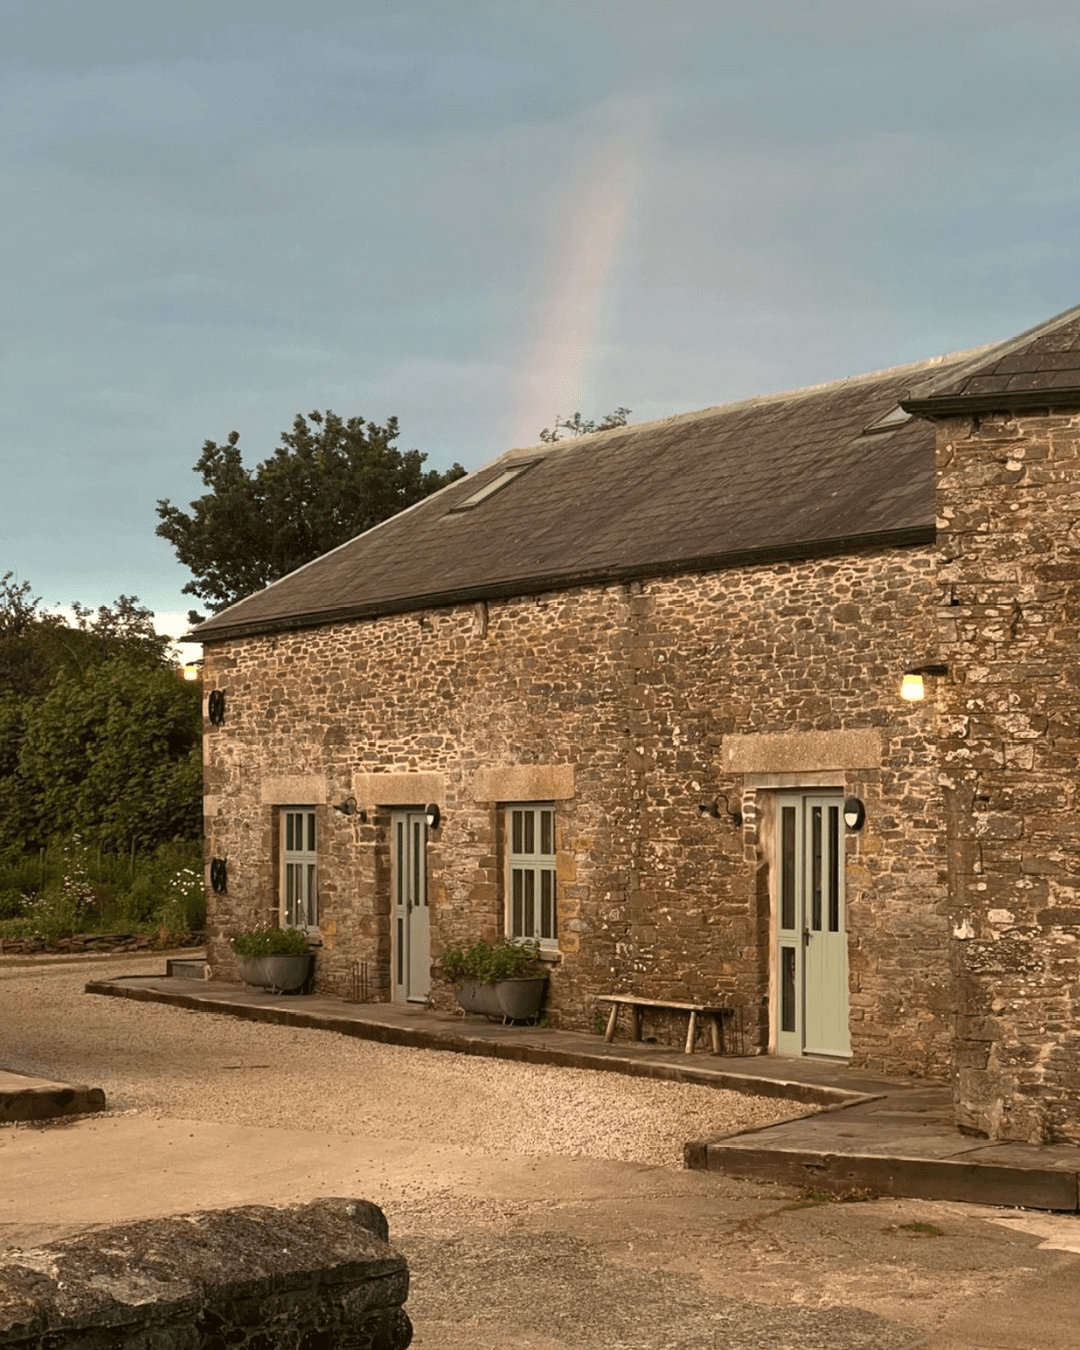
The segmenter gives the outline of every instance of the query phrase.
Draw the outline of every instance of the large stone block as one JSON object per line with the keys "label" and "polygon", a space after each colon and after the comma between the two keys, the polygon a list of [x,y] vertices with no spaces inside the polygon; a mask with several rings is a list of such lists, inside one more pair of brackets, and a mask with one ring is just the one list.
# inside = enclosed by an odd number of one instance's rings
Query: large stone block
{"label": "large stone block", "polygon": [[0,1253],[0,1347],[4,1350],[196,1350],[256,1346],[261,1350],[292,1350],[299,1345],[318,1345],[328,1350],[406,1350],[413,1332],[404,1307],[408,1291],[408,1266],[390,1245],[383,1211],[366,1201],[327,1199],[281,1209],[257,1206],[195,1213],[92,1230],[39,1247]]}

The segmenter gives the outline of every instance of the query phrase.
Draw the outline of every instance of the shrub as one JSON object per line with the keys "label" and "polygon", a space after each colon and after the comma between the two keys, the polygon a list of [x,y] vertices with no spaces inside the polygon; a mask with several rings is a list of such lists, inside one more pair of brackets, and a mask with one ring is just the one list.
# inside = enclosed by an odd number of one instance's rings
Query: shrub
{"label": "shrub", "polygon": [[116,855],[86,844],[76,835],[56,836],[45,850],[22,853],[10,849],[0,853],[0,935],[8,938],[27,937],[50,943],[73,932],[157,932],[173,941],[206,928],[206,907],[200,843],[175,842],[159,845],[151,855]]}
{"label": "shrub", "polygon": [[24,914],[25,899],[19,890],[12,888],[0,889],[0,921],[18,919]]}
{"label": "shrub", "polygon": [[190,934],[204,931],[206,924],[207,904],[201,868],[186,866],[172,872],[163,901],[155,915],[161,940],[167,945],[171,942]]}
{"label": "shrub", "polygon": [[296,955],[307,954],[309,947],[305,930],[267,926],[232,935],[230,941],[234,953],[241,958],[252,958],[273,955]]}
{"label": "shrub", "polygon": [[28,935],[47,944],[53,944],[74,934],[78,916],[75,901],[62,886],[58,889],[50,887],[28,902],[24,911],[24,917],[30,926]]}
{"label": "shrub", "polygon": [[535,941],[519,941],[503,938],[493,946],[485,941],[481,941],[468,948],[447,948],[442,954],[440,961],[443,976],[448,980],[455,982],[465,979],[477,979],[490,986],[503,979],[536,977],[545,973],[539,961],[539,943]]}

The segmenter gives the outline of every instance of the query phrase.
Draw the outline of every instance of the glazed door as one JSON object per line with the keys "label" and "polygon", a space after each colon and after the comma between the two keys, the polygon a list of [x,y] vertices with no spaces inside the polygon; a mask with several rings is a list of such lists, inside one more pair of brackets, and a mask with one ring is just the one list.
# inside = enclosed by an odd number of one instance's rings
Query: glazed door
{"label": "glazed door", "polygon": [[426,823],[423,811],[402,811],[392,813],[392,836],[393,950],[392,957],[394,1002],[425,1002],[430,994],[430,929],[426,879]]}
{"label": "glazed door", "polygon": [[777,966],[776,1047],[779,1054],[842,1056],[850,1055],[847,948],[844,884],[844,830],[841,794],[826,793],[783,794],[778,801],[779,883],[777,901]]}

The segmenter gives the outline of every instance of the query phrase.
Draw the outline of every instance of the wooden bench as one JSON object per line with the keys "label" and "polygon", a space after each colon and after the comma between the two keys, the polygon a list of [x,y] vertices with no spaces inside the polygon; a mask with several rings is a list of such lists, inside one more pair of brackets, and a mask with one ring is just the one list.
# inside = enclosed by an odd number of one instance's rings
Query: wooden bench
{"label": "wooden bench", "polygon": [[722,1054],[722,1016],[731,1010],[721,1005],[678,1002],[667,1000],[659,1000],[631,995],[616,994],[597,997],[599,1002],[612,1004],[604,1039],[609,1045],[614,1038],[619,1010],[623,1006],[630,1006],[633,1017],[633,1039],[639,1042],[641,1038],[641,1017],[643,1008],[655,1008],[689,1013],[688,1030],[684,1053],[691,1054],[694,1050],[699,1014],[709,1019],[713,1054]]}

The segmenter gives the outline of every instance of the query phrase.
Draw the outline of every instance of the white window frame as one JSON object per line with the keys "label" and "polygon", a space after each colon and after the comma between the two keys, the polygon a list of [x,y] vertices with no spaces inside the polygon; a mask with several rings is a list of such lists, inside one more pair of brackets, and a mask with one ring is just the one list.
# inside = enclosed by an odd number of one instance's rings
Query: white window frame
{"label": "white window frame", "polygon": [[282,927],[302,929],[310,933],[318,933],[317,813],[315,806],[288,806],[280,808],[280,920]]}
{"label": "white window frame", "polygon": [[556,953],[558,949],[558,901],[556,873],[557,824],[554,802],[538,803],[514,803],[506,805],[504,822],[506,847],[505,933],[511,940],[539,942],[541,953]]}

